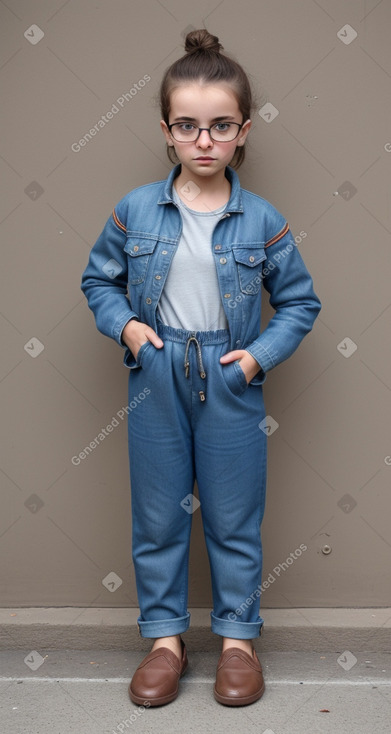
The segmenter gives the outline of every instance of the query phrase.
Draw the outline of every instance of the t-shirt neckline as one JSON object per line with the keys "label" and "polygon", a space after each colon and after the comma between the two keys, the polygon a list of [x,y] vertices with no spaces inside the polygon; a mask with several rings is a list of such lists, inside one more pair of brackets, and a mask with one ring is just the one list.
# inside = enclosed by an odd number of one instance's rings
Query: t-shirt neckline
{"label": "t-shirt neckline", "polygon": [[224,211],[226,207],[228,202],[217,209],[206,212],[195,210],[186,205],[180,197],[176,190],[173,184],[173,197],[177,202],[182,207],[194,215],[206,216],[210,216],[219,214]]}

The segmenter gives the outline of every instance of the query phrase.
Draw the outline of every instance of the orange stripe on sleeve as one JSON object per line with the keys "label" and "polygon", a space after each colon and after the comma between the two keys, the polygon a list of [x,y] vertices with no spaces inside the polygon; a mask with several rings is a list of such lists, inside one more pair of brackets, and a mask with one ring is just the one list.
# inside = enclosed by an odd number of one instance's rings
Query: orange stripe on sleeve
{"label": "orange stripe on sleeve", "polygon": [[113,213],[112,214],[114,221],[118,227],[126,233],[126,228],[121,222],[118,218],[116,214],[115,209],[113,209]]}
{"label": "orange stripe on sleeve", "polygon": [[289,225],[287,222],[283,229],[264,245],[265,248],[270,246],[274,244],[280,240],[289,230]]}

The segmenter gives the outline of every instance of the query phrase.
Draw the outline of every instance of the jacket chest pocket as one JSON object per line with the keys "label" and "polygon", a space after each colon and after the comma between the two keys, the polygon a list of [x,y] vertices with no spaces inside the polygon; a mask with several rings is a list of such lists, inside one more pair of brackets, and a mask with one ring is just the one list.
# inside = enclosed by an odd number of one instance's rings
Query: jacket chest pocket
{"label": "jacket chest pocket", "polygon": [[157,244],[157,239],[146,239],[134,236],[128,238],[125,244],[124,249],[128,256],[128,281],[130,285],[135,285],[143,283],[146,277],[147,271],[155,249]]}
{"label": "jacket chest pocket", "polygon": [[235,264],[238,274],[239,283],[241,291],[247,295],[257,294],[261,288],[262,278],[262,264],[266,258],[266,255],[263,244],[258,246],[252,246],[251,248],[241,247],[232,247]]}

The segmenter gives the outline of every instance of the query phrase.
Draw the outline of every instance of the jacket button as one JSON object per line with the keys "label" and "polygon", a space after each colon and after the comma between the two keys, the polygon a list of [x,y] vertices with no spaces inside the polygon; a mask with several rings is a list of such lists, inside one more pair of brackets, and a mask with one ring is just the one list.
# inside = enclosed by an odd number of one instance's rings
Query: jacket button
{"label": "jacket button", "polygon": [[220,263],[222,264],[226,264],[227,261],[226,258],[222,257],[221,259],[220,257]]}
{"label": "jacket button", "polygon": [[250,262],[254,262],[255,258],[254,256],[250,256],[249,259]]}
{"label": "jacket button", "polygon": [[162,250],[162,254],[164,255],[168,253],[167,252],[166,250]]}
{"label": "jacket button", "polygon": [[221,250],[222,246],[221,244],[216,244],[215,246],[215,250]]}
{"label": "jacket button", "polygon": [[156,274],[155,279],[159,279],[157,280],[161,279],[161,275],[157,275]]}
{"label": "jacket button", "polygon": [[146,303],[149,304],[153,303],[152,302],[152,299],[149,297],[146,298]]}
{"label": "jacket button", "polygon": [[230,298],[231,296],[231,294],[230,293],[226,293],[225,295],[224,293],[224,298]]}
{"label": "jacket button", "polygon": [[139,250],[139,246],[135,245],[133,249],[134,252],[137,252]]}

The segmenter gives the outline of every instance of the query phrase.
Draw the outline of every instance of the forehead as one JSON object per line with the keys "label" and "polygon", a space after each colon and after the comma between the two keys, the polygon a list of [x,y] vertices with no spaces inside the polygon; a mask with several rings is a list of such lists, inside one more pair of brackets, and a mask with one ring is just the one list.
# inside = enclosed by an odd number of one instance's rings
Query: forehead
{"label": "forehead", "polygon": [[186,83],[179,86],[172,90],[170,97],[170,103],[171,113],[176,116],[180,115],[196,117],[202,115],[212,118],[216,116],[227,114],[232,115],[239,113],[239,108],[237,100],[231,89],[225,84],[212,84]]}

